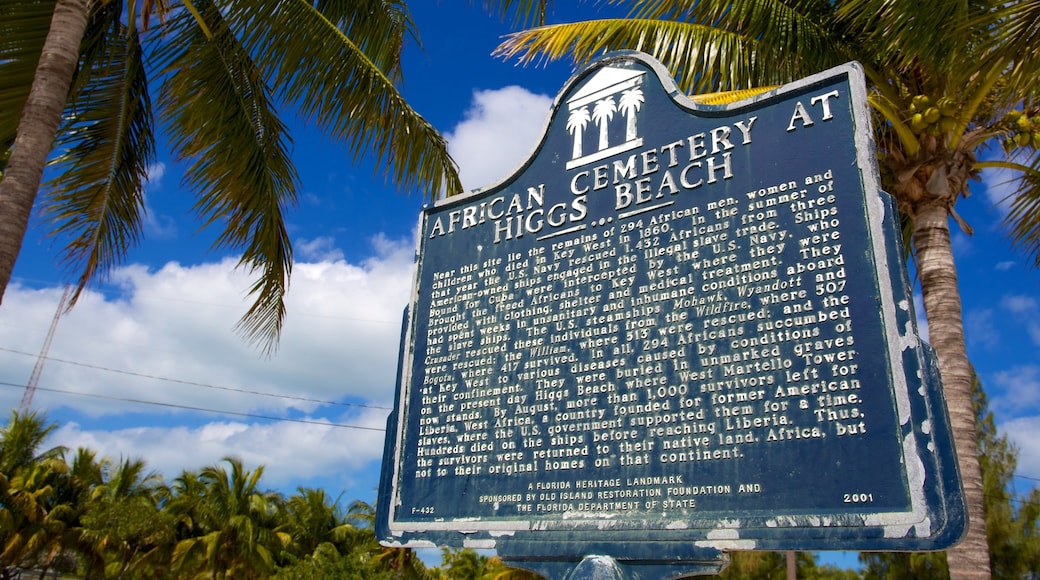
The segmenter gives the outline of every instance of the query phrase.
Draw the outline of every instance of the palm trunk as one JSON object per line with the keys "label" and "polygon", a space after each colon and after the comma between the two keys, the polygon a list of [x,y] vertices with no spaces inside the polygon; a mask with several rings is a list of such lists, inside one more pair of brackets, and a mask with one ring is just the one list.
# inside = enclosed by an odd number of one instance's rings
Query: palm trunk
{"label": "palm trunk", "polygon": [[985,527],[982,479],[977,454],[976,420],[972,396],[971,369],[966,351],[962,319],[962,309],[948,226],[949,212],[940,204],[916,210],[913,239],[929,328],[930,341],[937,354],[944,392],[948,403],[950,418],[968,511],[968,533],[962,542],[948,551],[947,556],[951,578],[990,578],[989,554]]}
{"label": "palm trunk", "polygon": [[20,250],[48,156],[64,111],[71,82],[77,65],[80,45],[86,28],[90,0],[57,0],[49,32],[44,43],[29,96],[24,106],[16,137],[6,169],[0,184],[0,302],[10,281],[16,260]]}

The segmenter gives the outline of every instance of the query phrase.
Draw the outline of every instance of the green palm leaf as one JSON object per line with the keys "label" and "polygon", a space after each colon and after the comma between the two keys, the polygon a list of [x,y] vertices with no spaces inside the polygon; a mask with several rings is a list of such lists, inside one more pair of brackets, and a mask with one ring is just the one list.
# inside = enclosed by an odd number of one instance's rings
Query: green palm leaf
{"label": "green palm leaf", "polygon": [[852,51],[845,43],[841,28],[834,22],[832,7],[818,0],[786,1],[779,0],[699,1],[658,0],[645,2],[612,2],[632,5],[630,18],[597,20],[541,27],[511,34],[495,53],[505,58],[517,57],[523,63],[571,57],[577,62],[586,62],[608,51],[625,49],[638,50],[651,54],[666,66],[684,91],[694,93],[736,90],[777,84],[852,60]]}
{"label": "green palm leaf", "polygon": [[865,55],[871,55],[869,66],[880,62],[891,71],[927,70],[944,75],[957,74],[965,68],[958,57],[975,50],[984,33],[984,28],[966,26],[968,22],[987,11],[986,2],[974,2],[956,1],[931,3],[906,0],[894,0],[890,2],[878,2],[874,0],[847,0],[837,4],[836,20],[842,24],[847,32],[856,38],[858,59],[865,60]]}
{"label": "green palm leaf", "polygon": [[185,184],[199,196],[195,208],[205,226],[219,222],[224,226],[214,246],[243,251],[239,263],[258,277],[250,291],[256,300],[239,322],[238,329],[248,341],[258,344],[266,354],[275,351],[285,312],[284,300],[291,270],[292,250],[283,214],[296,203],[297,173],[289,157],[289,140],[283,123],[277,116],[267,88],[252,57],[232,33],[219,9],[207,0],[195,2],[204,28],[186,11],[173,16],[166,29],[168,36],[156,55],[163,66],[163,83],[159,101],[162,119],[170,134],[176,155],[190,163],[185,173]]}
{"label": "green palm leaf", "polygon": [[35,412],[26,412],[12,411],[8,423],[0,429],[0,473],[9,478],[15,475],[17,471],[29,467],[35,463],[57,459],[67,450],[62,447],[56,447],[40,452],[40,448],[43,443],[58,426],[58,423],[48,423],[46,417]]}
{"label": "green palm leaf", "polygon": [[559,59],[569,55],[577,62],[587,62],[610,51],[626,49],[643,51],[655,57],[673,73],[680,88],[684,91],[694,93],[744,89],[764,85],[775,85],[794,73],[792,61],[772,57],[758,43],[739,34],[693,23],[646,19],[637,20],[605,19],[547,26],[511,34],[494,54],[504,58],[517,58],[523,64]]}
{"label": "green palm leaf", "polygon": [[338,29],[370,59],[375,66],[395,82],[402,80],[400,59],[402,47],[407,37],[419,42],[419,36],[406,5],[401,0],[318,0],[314,4],[314,8]]}
{"label": "green palm leaf", "polygon": [[[641,2],[631,2],[631,18],[662,20],[696,24],[757,40],[751,48],[759,51],[767,50],[759,56],[769,58],[769,65],[802,76],[848,61],[849,48],[842,43],[847,36],[835,23],[833,3],[822,0],[706,0],[694,2],[687,0],[653,0]],[[776,81],[761,80],[752,85],[776,84]],[[719,91],[737,87],[720,86]]]}
{"label": "green palm leaf", "polygon": [[985,28],[992,33],[984,42],[984,47],[988,53],[1003,57],[1010,56],[1013,62],[1005,67],[1001,61],[988,61],[982,66],[999,66],[1010,90],[1016,93],[1032,95],[1035,104],[1038,89],[1037,72],[1040,68],[1040,55],[1035,47],[1040,46],[1040,0],[1007,2],[992,12],[979,15],[969,26]]}
{"label": "green palm leaf", "polygon": [[1004,222],[1015,245],[1033,259],[1034,267],[1040,267],[1040,155],[1034,154],[1032,166],[1023,168],[1017,190],[1014,195]]}
{"label": "green palm leaf", "polygon": [[3,173],[10,147],[13,143],[23,106],[28,95],[39,57],[40,51],[49,28],[54,8],[54,1],[22,0],[6,0],[0,4],[0,60],[0,174]]}
{"label": "green palm leaf", "polygon": [[155,158],[151,111],[142,51],[137,35],[123,27],[119,20],[122,2],[114,1],[92,14],[83,48],[81,65],[73,87],[64,125],[57,135],[53,177],[45,186],[47,193],[42,209],[42,216],[53,225],[49,235],[68,240],[61,252],[61,260],[72,275],[78,275],[78,287],[72,302],[90,280],[104,275],[123,260],[129,248],[137,243],[141,235],[144,208],[143,187],[149,166]]}
{"label": "green palm leaf", "polygon": [[285,547],[287,538],[274,529],[279,524],[276,518],[282,502],[280,494],[258,490],[263,466],[251,472],[244,469],[238,459],[224,458],[231,468],[230,473],[220,465],[207,466],[196,476],[186,473],[174,484],[176,496],[170,507],[184,522],[190,519],[193,523],[191,535],[178,542],[172,554],[173,569],[182,577],[205,574],[216,577],[253,578],[269,576],[274,571],[276,553],[280,553]]}
{"label": "green palm leaf", "polygon": [[[388,66],[386,54],[365,52],[376,41],[355,26],[341,31],[336,25],[348,11],[347,6],[359,12],[366,3],[336,3],[340,10],[326,15],[304,0],[230,0],[227,15],[236,30],[247,31],[241,41],[257,58],[278,94],[331,136],[349,147],[355,160],[370,155],[388,179],[404,190],[421,189],[430,199],[463,191],[454,162],[447,153],[446,143],[433,126],[409,106],[394,84],[395,71],[382,68]],[[392,30],[401,35],[403,11],[391,9],[375,30]],[[300,42],[300,30],[305,30],[320,42]],[[366,0],[368,4],[382,6],[385,2]]]}
{"label": "green palm leaf", "polygon": [[521,28],[544,25],[546,14],[551,11],[553,0],[484,0],[483,5],[486,10],[499,13],[505,16],[512,14],[512,21],[514,26]]}
{"label": "green palm leaf", "polygon": [[691,100],[701,104],[712,105],[717,105],[728,104],[753,97],[777,88],[776,86],[768,86],[731,91],[727,91],[712,93],[704,93],[691,96]]}

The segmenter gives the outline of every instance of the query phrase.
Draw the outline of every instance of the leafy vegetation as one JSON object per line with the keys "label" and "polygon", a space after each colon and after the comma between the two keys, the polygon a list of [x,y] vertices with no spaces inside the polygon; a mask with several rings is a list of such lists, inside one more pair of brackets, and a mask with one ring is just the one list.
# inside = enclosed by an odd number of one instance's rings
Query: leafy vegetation
{"label": "leafy vegetation", "polygon": [[248,470],[234,457],[196,471],[184,471],[169,484],[147,469],[143,461],[98,459],[91,450],[41,449],[43,442],[56,426],[37,414],[14,413],[0,435],[0,577],[10,577],[19,569],[55,571],[87,578],[318,578],[437,578],[410,550],[382,548],[376,541],[371,525],[373,509],[357,501],[345,511],[322,490],[302,488],[288,498],[262,487],[263,467]]}

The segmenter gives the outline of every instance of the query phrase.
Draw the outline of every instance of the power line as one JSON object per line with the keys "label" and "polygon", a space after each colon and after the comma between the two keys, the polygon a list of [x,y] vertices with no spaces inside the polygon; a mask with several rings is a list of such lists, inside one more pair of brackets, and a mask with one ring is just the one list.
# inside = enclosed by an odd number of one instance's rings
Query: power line
{"label": "power line", "polygon": [[[132,403],[227,415],[261,419],[284,422],[291,422],[381,432],[385,432],[385,428],[367,427],[363,426],[311,420],[269,416],[251,413],[228,411],[185,405],[127,398],[41,387],[35,389],[41,391]],[[1016,503],[1029,503],[1026,499],[1011,497],[1005,498],[1001,497],[996,499],[1006,500]],[[0,381],[0,385],[23,389],[24,385]],[[1023,475],[1013,474],[1013,477],[1036,481],[1040,481],[1040,479]],[[368,407],[371,408],[389,410],[385,407]],[[0,350],[9,350],[1,347]]]}
{"label": "power line", "polygon": [[[229,411],[154,401],[150,401],[65,390],[41,387],[37,386],[36,391],[42,391],[131,403],[156,406],[201,412],[261,419],[284,422],[290,422],[382,432],[386,432],[384,428],[370,427],[313,420],[278,417],[249,413]],[[0,385],[24,389],[24,385],[0,381]]]}
{"label": "power line", "polygon": [[[389,407],[359,403],[337,402],[290,395],[283,395],[209,384],[142,373],[118,369],[52,357],[45,357],[45,360],[107,372],[192,386],[267,397],[328,405],[367,408],[381,410],[390,410]],[[27,356],[36,356],[30,353],[0,346],[0,351]]]}
{"label": "power line", "polygon": [[[52,357],[40,357],[40,359],[113,373],[217,390],[289,400],[327,405],[364,408],[388,411],[392,409],[384,406],[331,401],[288,395],[275,394],[171,378],[118,369]],[[385,431],[385,429],[268,416],[237,412],[223,411],[189,406],[84,393],[39,387],[36,390],[150,405],[278,421],[294,422],[378,431]],[[298,316],[349,320],[393,324],[399,324],[399,321],[323,315],[319,314],[297,313]],[[180,299],[151,295],[143,295],[147,298],[175,302],[194,303],[222,307],[234,307],[232,305]],[[0,351],[32,357],[39,355],[0,346]],[[1012,476],[1017,478],[1040,482],[1040,478],[1016,474]],[[0,381],[0,385],[21,388],[28,386]],[[116,294],[116,291],[98,288],[94,290],[104,294]],[[19,278],[19,280],[33,280],[28,278]],[[48,282],[41,280],[34,280],[40,282]]]}

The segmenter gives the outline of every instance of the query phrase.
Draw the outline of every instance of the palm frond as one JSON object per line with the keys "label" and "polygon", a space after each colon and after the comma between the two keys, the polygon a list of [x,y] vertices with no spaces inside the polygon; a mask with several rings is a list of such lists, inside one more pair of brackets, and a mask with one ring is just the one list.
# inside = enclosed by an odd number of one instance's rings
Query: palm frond
{"label": "palm frond", "polygon": [[352,41],[362,51],[370,58],[375,66],[386,73],[389,78],[396,82],[402,81],[401,56],[406,38],[410,38],[421,46],[418,30],[405,3],[401,0],[319,0],[314,4],[316,10]]}
{"label": "palm frond", "polygon": [[236,29],[246,31],[242,43],[254,53],[281,97],[296,107],[303,115],[351,150],[355,161],[370,154],[386,177],[403,190],[420,189],[432,200],[444,192],[454,194],[462,191],[455,163],[448,154],[445,140],[431,124],[409,106],[389,75],[369,53],[332,20],[304,0],[232,0],[228,13]]}
{"label": "palm frond", "polygon": [[543,25],[547,15],[552,10],[553,0],[482,0],[483,7],[487,12],[499,14],[503,17],[511,20],[513,26],[517,28],[524,28]]}
{"label": "palm frond", "polygon": [[741,100],[753,97],[773,89],[777,88],[777,86],[767,86],[740,90],[709,93],[694,95],[690,96],[691,100],[701,104],[714,105],[730,104]]}
{"label": "palm frond", "polygon": [[82,51],[81,64],[72,88],[65,122],[56,139],[53,178],[44,186],[46,193],[40,214],[51,224],[50,235],[66,240],[60,254],[60,260],[72,276],[78,277],[78,288],[72,299],[73,304],[83,287],[91,280],[104,275],[123,260],[129,248],[137,243],[141,235],[144,209],[142,189],[149,167],[155,160],[153,126],[142,50],[136,34],[129,33],[119,22],[120,2],[112,2],[91,15]]}
{"label": "palm frond", "polygon": [[805,76],[851,60],[849,50],[843,45],[841,32],[835,27],[834,3],[823,0],[701,0],[693,3],[688,0],[654,0],[634,3],[630,17],[637,19],[668,20],[708,26],[758,40],[761,45],[774,47],[776,63],[792,69],[797,76]]}
{"label": "palm frond", "polygon": [[614,0],[612,4],[631,4],[629,18],[614,20],[603,20],[541,27],[512,35],[495,51],[498,56],[519,58],[524,63],[556,59],[570,54],[576,62],[586,62],[607,51],[629,49],[647,52],[662,62],[672,72],[682,90],[692,93],[734,90],[787,82],[854,59],[854,53],[846,43],[841,29],[835,25],[833,4],[820,0],[657,0],[638,2]]}
{"label": "palm frond", "polygon": [[1040,87],[1036,81],[1040,73],[1040,55],[1037,49],[1040,44],[1040,1],[1036,0],[1002,3],[999,8],[980,16],[974,21],[968,24],[973,28],[987,28],[992,33],[986,40],[983,47],[991,61],[982,64],[986,66],[995,66],[1001,64],[995,59],[1012,64],[1001,68],[1005,75],[1005,80],[1010,90],[1019,94],[1030,95],[1033,101],[1037,100]]}
{"label": "palm frond", "polygon": [[893,71],[927,70],[941,77],[960,75],[969,54],[979,58],[978,47],[995,22],[990,18],[985,25],[976,20],[990,12],[996,3],[990,0],[974,1],[954,1],[935,3],[894,0],[883,2],[872,0],[845,0],[838,3],[837,22],[855,35],[861,59],[870,61],[870,65],[882,63]]}
{"label": "palm frond", "polygon": [[1013,245],[1028,256],[1032,258],[1034,267],[1040,267],[1040,152],[1034,151],[1032,164],[1024,169],[1017,183],[1017,189],[1013,195],[1008,213],[1004,219],[1004,223],[1008,230]]}
{"label": "palm frond", "polygon": [[0,428],[0,473],[8,477],[13,476],[16,471],[36,463],[58,458],[67,450],[63,447],[57,447],[41,452],[40,448],[44,442],[59,425],[55,423],[48,423],[46,417],[35,411],[21,412],[17,410],[12,410],[7,424]]}
{"label": "palm frond", "polygon": [[902,151],[905,151],[907,156],[914,156],[920,148],[920,143],[917,136],[906,123],[905,115],[902,109],[901,103],[894,103],[886,97],[884,93],[874,92],[868,96],[869,105],[876,111],[898,141]]}
{"label": "palm frond", "polygon": [[645,52],[653,56],[670,70],[683,92],[698,93],[737,90],[782,83],[796,75],[800,63],[785,57],[784,51],[763,44],[740,33],[694,23],[652,19],[604,19],[539,27],[509,35],[493,54],[506,59],[516,58],[522,64],[537,64],[570,56],[577,63],[586,63],[610,51],[627,49]]}
{"label": "palm frond", "polygon": [[7,154],[13,143],[23,107],[28,96],[43,43],[49,29],[54,9],[54,0],[4,0],[0,5],[0,174],[4,169]]}
{"label": "palm frond", "polygon": [[291,271],[292,251],[283,213],[296,203],[297,174],[289,156],[287,131],[276,113],[268,89],[248,51],[235,38],[219,10],[208,0],[199,0],[194,3],[212,37],[208,36],[187,11],[171,17],[163,45],[156,53],[162,67],[161,118],[170,131],[176,156],[191,162],[185,172],[185,184],[199,196],[195,208],[205,227],[220,221],[223,227],[214,247],[242,250],[239,263],[257,277],[249,292],[256,300],[236,326],[244,338],[270,355],[276,348],[285,314],[284,299]]}

